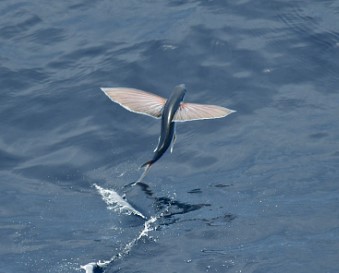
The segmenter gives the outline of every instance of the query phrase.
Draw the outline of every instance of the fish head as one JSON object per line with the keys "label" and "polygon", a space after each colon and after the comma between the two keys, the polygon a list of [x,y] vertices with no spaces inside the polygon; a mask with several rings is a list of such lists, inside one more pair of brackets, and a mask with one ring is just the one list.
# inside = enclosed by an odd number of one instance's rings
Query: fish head
{"label": "fish head", "polygon": [[176,95],[176,97],[180,98],[180,101],[183,101],[184,98],[186,93],[186,88],[185,84],[179,84],[181,85],[177,85],[174,90],[174,92]]}

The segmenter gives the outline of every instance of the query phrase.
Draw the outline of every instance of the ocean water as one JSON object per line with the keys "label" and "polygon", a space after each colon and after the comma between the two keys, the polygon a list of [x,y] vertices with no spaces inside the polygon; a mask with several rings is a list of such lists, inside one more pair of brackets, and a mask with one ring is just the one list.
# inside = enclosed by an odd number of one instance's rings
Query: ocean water
{"label": "ocean water", "polygon": [[[339,269],[339,1],[243,0],[179,1],[117,1],[37,1],[3,0],[0,6],[0,272],[53,272],[203,272],[260,273],[267,272],[336,273]],[[179,83],[185,83],[187,88],[186,101],[221,105],[238,111],[223,119],[179,123],[177,127],[177,141],[172,154],[168,152],[153,168],[141,185],[131,186],[141,174],[139,166],[151,158],[160,130],[159,120],[129,112],[107,98],[99,87],[131,87],[149,91],[167,97]]]}

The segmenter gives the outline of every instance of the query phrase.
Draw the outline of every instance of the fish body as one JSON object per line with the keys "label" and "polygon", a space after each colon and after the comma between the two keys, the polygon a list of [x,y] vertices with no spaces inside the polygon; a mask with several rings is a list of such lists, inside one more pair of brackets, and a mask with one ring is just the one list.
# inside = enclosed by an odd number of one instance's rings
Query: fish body
{"label": "fish body", "polygon": [[113,101],[119,104],[126,109],[133,112],[150,116],[156,118],[161,118],[161,130],[158,145],[154,151],[154,155],[152,159],[140,166],[145,168],[143,173],[137,182],[141,182],[153,164],[162,157],[162,156],[172,144],[172,149],[175,138],[175,123],[196,120],[222,118],[236,111],[219,106],[203,104],[187,103],[183,102],[186,92],[185,85],[181,84],[176,86],[168,99],[166,99],[151,93],[136,89],[126,88],[101,88],[104,93]]}
{"label": "fish body", "polygon": [[186,91],[185,85],[182,84],[177,86],[174,90],[169,98],[166,102],[163,109],[161,117],[161,130],[159,142],[157,148],[155,149],[153,159],[149,161],[142,165],[143,167],[149,164],[151,165],[161,158],[163,154],[167,151],[173,140],[175,133],[175,122],[172,121],[183,100],[185,95]]}

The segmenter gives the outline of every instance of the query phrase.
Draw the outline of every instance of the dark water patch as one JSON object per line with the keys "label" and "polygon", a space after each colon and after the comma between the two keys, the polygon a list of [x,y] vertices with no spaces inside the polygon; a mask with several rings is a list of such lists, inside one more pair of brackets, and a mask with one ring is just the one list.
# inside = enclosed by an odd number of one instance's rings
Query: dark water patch
{"label": "dark water patch", "polygon": [[174,216],[172,215],[181,214],[185,214],[189,212],[197,210],[205,206],[209,206],[209,204],[190,204],[178,201],[168,197],[157,197],[147,184],[143,183],[138,183],[137,186],[139,186],[144,193],[150,198],[152,198],[154,203],[153,204],[158,211],[160,211],[165,210],[166,212],[164,216],[168,218]]}
{"label": "dark water patch", "polygon": [[[29,6],[29,3],[21,2],[22,3],[19,2],[15,3],[10,3],[12,4],[7,3],[3,6],[1,6],[0,13],[2,15],[6,15],[8,13],[13,12],[17,12],[22,7]],[[1,4],[5,3],[5,1],[4,0]]]}
{"label": "dark water patch", "polygon": [[231,11],[235,14],[245,16],[248,18],[254,18],[271,17],[275,12],[279,10],[288,8],[294,5],[289,2],[285,2],[277,0],[271,1],[268,4],[263,1],[259,1],[253,2],[246,0],[236,1],[238,2],[220,0],[212,1],[208,2],[199,0],[200,5],[205,6],[209,10],[211,10],[217,14],[219,13],[223,14],[227,13]]}
{"label": "dark water patch", "polygon": [[318,132],[320,133],[315,133],[310,135],[310,138],[315,139],[320,139],[324,138],[328,136],[328,133],[324,132]]}
{"label": "dark water patch", "polygon": [[6,67],[0,67],[0,75],[2,79],[1,85],[4,90],[2,93],[4,96],[5,92],[8,95],[12,94],[19,97],[18,93],[24,89],[44,83],[48,77],[48,73],[47,73],[40,68],[21,69],[15,70],[10,69]]}
{"label": "dark water patch", "polygon": [[[199,156],[194,162],[193,166],[197,168],[205,167],[209,167],[211,165],[215,164],[218,160],[217,158],[213,157],[203,157]],[[190,158],[194,158],[194,153],[193,156]]]}
{"label": "dark water patch", "polygon": [[[18,37],[28,30],[33,28],[35,27],[42,22],[42,19],[36,15],[23,14],[29,18],[25,19],[21,22],[14,25],[10,25],[4,26],[0,29],[0,37],[4,38],[5,39],[10,39],[14,37]],[[22,17],[22,14],[20,14],[20,17]]]}
{"label": "dark water patch", "polygon": [[189,191],[188,192],[188,193],[193,194],[198,194],[202,193],[202,190],[199,188],[195,188],[197,189],[193,189]]}
{"label": "dark water patch", "polygon": [[277,99],[273,105],[276,109],[278,109],[282,111],[292,111],[302,107],[305,107],[305,101],[301,100],[302,99],[286,98],[280,98],[282,99]]}
{"label": "dark water patch", "polygon": [[[339,30],[334,23],[335,21],[335,17],[334,10],[324,6],[320,6],[316,3],[314,3],[312,8],[306,7],[300,4],[290,8],[285,13],[281,13],[280,19],[289,26],[289,31],[295,31],[296,35],[292,38],[292,51],[297,51],[295,55],[300,61],[302,66],[308,71],[311,69],[317,70],[317,75],[327,82],[326,86],[329,86],[329,82],[334,83],[338,78],[338,70],[336,64],[333,63],[333,57],[338,55],[337,44],[339,36]],[[318,67],[320,63],[322,67]],[[333,90],[327,90],[331,92]]]}
{"label": "dark water patch", "polygon": [[15,167],[19,165],[19,164],[23,162],[24,158],[8,152],[1,150],[0,151],[0,170],[3,170]]}
{"label": "dark water patch", "polygon": [[236,219],[236,215],[231,214],[227,213],[225,215],[217,217],[215,217],[211,219],[205,220],[206,221],[208,225],[213,226],[218,226],[229,225],[232,221]]}
{"label": "dark water patch", "polygon": [[150,186],[145,183],[139,182],[141,183],[137,183],[137,186],[141,188],[141,189],[145,194],[147,196],[151,198],[155,197],[154,196],[154,193]]}
{"label": "dark water patch", "polygon": [[[330,48],[334,46],[337,41],[339,37],[339,33],[337,28],[335,24],[333,24],[335,16],[333,13],[333,9],[329,9],[328,6],[326,8],[315,3],[313,9],[306,8],[305,6],[301,4],[293,6],[289,9],[287,9],[285,13],[281,13],[280,19],[285,23],[290,26],[290,29],[298,33],[300,39],[306,38],[304,39],[311,41],[316,44],[318,43],[322,48]],[[327,16],[323,16],[324,13]]]}
{"label": "dark water patch", "polygon": [[92,1],[88,0],[86,1],[78,1],[78,3],[73,3],[67,7],[69,8],[67,9],[79,11],[81,10],[81,11],[89,9],[94,5]]}
{"label": "dark water patch", "polygon": [[85,48],[81,48],[77,50],[74,52],[66,54],[66,55],[62,58],[72,60],[73,62],[78,61],[82,58],[92,58],[98,56],[103,55],[107,49],[107,47],[105,46],[90,46],[92,47]]}
{"label": "dark water patch", "polygon": [[166,197],[160,197],[156,202],[157,207],[159,208],[163,208],[164,206],[168,207],[167,214],[166,212],[165,218],[169,218],[175,215],[181,214],[185,214],[202,208],[208,206],[210,206],[210,204],[190,204],[172,200]]}
{"label": "dark water patch", "polygon": [[57,60],[51,61],[48,65],[48,67],[55,69],[61,69],[68,68],[72,67],[73,63],[71,60],[63,59],[65,60]]}
{"label": "dark water patch", "polygon": [[51,27],[52,28],[41,29],[35,32],[31,35],[30,34],[30,39],[34,42],[41,45],[53,45],[66,39],[64,32],[64,30],[59,28]]}
{"label": "dark water patch", "polygon": [[216,184],[212,186],[215,186],[213,187],[220,188],[226,188],[232,186],[232,184]]}
{"label": "dark water patch", "polygon": [[[201,223],[205,224],[212,227],[215,226],[222,226],[229,227],[232,221],[234,221],[237,217],[236,215],[229,213],[225,213],[225,214],[220,216],[208,218],[197,217],[189,218],[168,217],[168,215],[164,214],[164,219],[160,219],[160,224],[159,229],[163,226],[176,225],[180,225],[184,223],[195,223],[195,225],[199,225]],[[187,226],[187,230],[194,230],[193,226],[189,228]],[[206,238],[205,234],[204,237]]]}
{"label": "dark water patch", "polygon": [[79,171],[76,167],[65,164],[64,165],[60,164],[58,167],[61,169],[56,170],[55,166],[43,165],[38,165],[20,169],[16,169],[15,173],[22,175],[28,178],[38,178],[40,177],[45,179],[42,181],[49,181],[58,184],[68,186],[72,181],[76,181],[81,183],[88,184],[84,178],[84,176]]}

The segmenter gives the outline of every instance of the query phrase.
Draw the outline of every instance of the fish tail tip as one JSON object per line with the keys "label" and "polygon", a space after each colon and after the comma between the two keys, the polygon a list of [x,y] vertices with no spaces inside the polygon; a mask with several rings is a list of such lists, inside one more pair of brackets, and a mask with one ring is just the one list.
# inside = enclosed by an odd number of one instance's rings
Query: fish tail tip
{"label": "fish tail tip", "polygon": [[147,167],[150,167],[153,163],[153,161],[151,160],[149,161],[148,161],[143,164],[139,167],[139,169]]}
{"label": "fish tail tip", "polygon": [[141,166],[140,166],[139,170],[140,168],[144,168],[144,170],[142,174],[138,180],[137,179],[136,184],[140,182],[142,182],[142,181],[148,172],[150,168],[154,162],[151,160],[149,161],[148,161]]}

